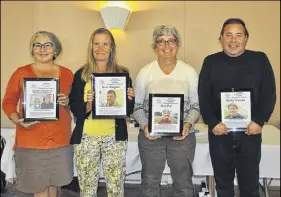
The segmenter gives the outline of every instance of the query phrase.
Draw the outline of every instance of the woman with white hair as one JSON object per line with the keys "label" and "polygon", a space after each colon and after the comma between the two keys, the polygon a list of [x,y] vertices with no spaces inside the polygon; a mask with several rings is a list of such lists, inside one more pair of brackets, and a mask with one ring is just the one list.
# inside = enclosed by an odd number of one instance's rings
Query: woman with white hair
{"label": "woman with white hair", "polygon": [[[142,68],[137,76],[135,84],[135,99],[134,116],[140,125],[140,130],[138,138],[139,149],[142,165],[142,180],[139,192],[139,197],[160,197],[160,184],[163,171],[164,171],[166,160],[170,168],[173,180],[174,190],[173,197],[189,197],[194,196],[194,190],[192,180],[193,173],[192,164],[194,158],[196,142],[194,133],[189,133],[190,129],[200,117],[197,91],[198,75],[194,69],[183,61],[178,59],[177,56],[181,42],[179,33],[175,27],[161,25],[156,28],[153,33],[153,40],[152,47],[157,57],[158,58]],[[181,136],[169,137],[150,136],[148,129],[149,93],[180,94],[184,94],[184,128]]]}
{"label": "woman with white hair", "polygon": [[[26,193],[34,193],[34,197],[57,197],[57,187],[69,184],[73,178],[73,164],[72,147],[69,143],[71,134],[71,117],[68,104],[69,102],[68,95],[70,91],[73,75],[69,69],[63,66],[57,64],[53,61],[60,55],[62,48],[61,43],[55,34],[45,31],[38,31],[32,37],[30,43],[30,54],[34,57],[34,62],[18,68],[12,75],[7,86],[5,95],[2,104],[3,109],[5,113],[13,122],[16,126],[15,151],[15,163],[17,182],[17,189]],[[22,111],[23,85],[23,78],[59,78],[60,82],[59,87],[60,93],[57,100],[59,104],[59,121],[38,121],[24,122]],[[16,109],[19,103],[19,110]]]}

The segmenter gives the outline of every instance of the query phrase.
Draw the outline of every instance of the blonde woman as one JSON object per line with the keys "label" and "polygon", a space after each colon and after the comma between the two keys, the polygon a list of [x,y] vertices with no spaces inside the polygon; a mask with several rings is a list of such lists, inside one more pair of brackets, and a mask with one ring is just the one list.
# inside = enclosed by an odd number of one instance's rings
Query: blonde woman
{"label": "blonde woman", "polygon": [[[100,160],[102,160],[103,171],[107,187],[108,197],[124,197],[124,182],[127,142],[128,138],[126,122],[125,119],[92,119],[91,113],[93,97],[94,92],[91,89],[91,73],[121,73],[128,72],[127,69],[118,65],[115,60],[116,52],[116,47],[114,39],[111,33],[107,29],[99,28],[93,32],[90,38],[88,52],[88,59],[86,64],[75,73],[72,89],[70,96],[70,102],[71,110],[77,119],[76,125],[70,142],[74,145],[74,157],[78,172],[78,178],[80,186],[80,192],[83,197],[96,197],[99,178],[99,168]],[[128,88],[127,95],[127,112],[128,116],[133,112],[134,102],[134,92],[133,88]]]}

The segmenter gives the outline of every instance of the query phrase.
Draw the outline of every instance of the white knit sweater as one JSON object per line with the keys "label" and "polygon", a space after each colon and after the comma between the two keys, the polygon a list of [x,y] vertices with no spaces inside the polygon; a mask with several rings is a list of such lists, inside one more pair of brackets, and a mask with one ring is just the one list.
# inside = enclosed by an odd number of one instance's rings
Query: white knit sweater
{"label": "white knit sweater", "polygon": [[135,84],[135,98],[134,117],[138,122],[140,124],[140,128],[143,129],[144,125],[148,124],[149,98],[149,93],[176,94],[184,94],[184,123],[188,122],[193,125],[199,118],[200,114],[199,109],[199,105],[197,89],[198,85],[198,75],[193,67],[178,59],[176,66],[170,74],[166,75],[160,68],[157,59],[142,68],[139,72],[136,79]]}

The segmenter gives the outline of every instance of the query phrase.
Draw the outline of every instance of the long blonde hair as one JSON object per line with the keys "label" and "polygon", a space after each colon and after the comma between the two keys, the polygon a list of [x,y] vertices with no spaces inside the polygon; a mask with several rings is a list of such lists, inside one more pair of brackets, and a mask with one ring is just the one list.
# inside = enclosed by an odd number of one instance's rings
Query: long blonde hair
{"label": "long blonde hair", "polygon": [[106,73],[119,73],[128,72],[128,69],[122,66],[116,64],[116,46],[114,38],[110,31],[104,28],[99,28],[93,32],[90,38],[88,48],[87,62],[86,63],[83,67],[81,78],[83,81],[88,82],[91,78],[91,74],[95,72],[96,62],[95,58],[93,54],[93,40],[95,35],[100,34],[105,34],[109,36],[110,38],[110,54],[108,62],[106,68]]}

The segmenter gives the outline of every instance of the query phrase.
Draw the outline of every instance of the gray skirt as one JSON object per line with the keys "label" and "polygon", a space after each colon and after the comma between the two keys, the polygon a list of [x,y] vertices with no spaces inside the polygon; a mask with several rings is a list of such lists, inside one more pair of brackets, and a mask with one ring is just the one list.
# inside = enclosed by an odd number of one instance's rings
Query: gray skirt
{"label": "gray skirt", "polygon": [[17,182],[16,185],[17,189],[23,192],[28,193],[34,193],[43,192],[47,188],[51,186],[61,186],[69,184],[73,178],[73,150],[72,145],[68,145],[63,147],[59,148],[43,150],[44,149],[16,148],[15,153],[15,162]]}

